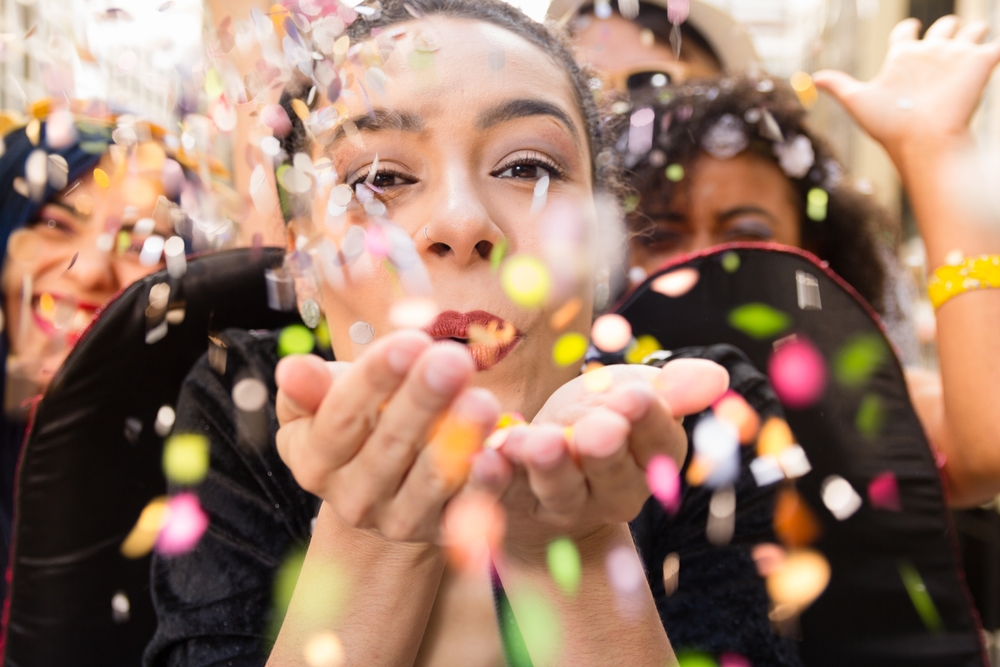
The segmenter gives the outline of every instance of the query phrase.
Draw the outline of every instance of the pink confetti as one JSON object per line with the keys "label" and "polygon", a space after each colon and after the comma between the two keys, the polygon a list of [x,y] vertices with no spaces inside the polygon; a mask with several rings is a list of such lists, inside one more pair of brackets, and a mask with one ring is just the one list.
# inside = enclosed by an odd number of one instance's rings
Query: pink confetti
{"label": "pink confetti", "polygon": [[752,667],[752,664],[749,659],[742,655],[735,653],[725,653],[719,656],[719,667]]}
{"label": "pink confetti", "polygon": [[825,389],[827,377],[826,363],[818,350],[810,342],[800,339],[781,346],[772,355],[768,365],[768,372],[773,387],[780,400],[787,406],[794,409],[802,409],[814,404],[822,395]]}
{"label": "pink confetti", "polygon": [[387,236],[382,228],[377,225],[371,225],[368,229],[364,242],[367,251],[374,259],[382,259],[388,256],[390,249],[390,244]]}
{"label": "pink confetti", "polygon": [[868,498],[874,508],[898,512],[902,510],[897,481],[894,471],[887,471],[875,476],[868,485]]}
{"label": "pink confetti", "polygon": [[687,20],[689,14],[690,4],[689,0],[667,0],[668,20],[673,25],[679,25]]}
{"label": "pink confetti", "polygon": [[260,113],[261,122],[270,129],[275,137],[285,137],[291,130],[291,122],[284,108],[279,105],[272,104],[264,107]]}
{"label": "pink confetti", "polygon": [[699,274],[696,269],[688,267],[675,270],[665,274],[655,279],[651,286],[652,290],[669,297],[676,298],[688,293],[697,283],[699,279]]}
{"label": "pink confetti", "polygon": [[628,345],[632,336],[631,326],[625,318],[616,314],[605,314],[595,320],[591,332],[591,337],[595,346],[602,351],[611,353],[620,351]]}
{"label": "pink confetti", "polygon": [[670,514],[675,514],[680,506],[681,485],[678,468],[672,459],[664,455],[656,455],[650,460],[646,470],[646,477],[648,486],[652,494]]}
{"label": "pink confetti", "polygon": [[157,539],[156,548],[159,553],[169,556],[181,555],[192,549],[200,539],[208,526],[208,518],[201,508],[197,496],[189,492],[176,495],[168,501],[166,521]]}

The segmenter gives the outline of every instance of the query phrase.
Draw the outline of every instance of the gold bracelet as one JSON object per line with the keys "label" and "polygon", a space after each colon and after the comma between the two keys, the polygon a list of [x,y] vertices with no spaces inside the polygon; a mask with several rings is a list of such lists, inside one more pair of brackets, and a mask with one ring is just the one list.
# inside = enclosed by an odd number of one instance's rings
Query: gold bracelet
{"label": "gold bracelet", "polygon": [[1000,255],[982,255],[976,258],[967,259],[958,263],[950,263],[935,269],[928,281],[927,290],[932,305],[936,309],[954,296],[973,290],[992,288],[1000,288]]}

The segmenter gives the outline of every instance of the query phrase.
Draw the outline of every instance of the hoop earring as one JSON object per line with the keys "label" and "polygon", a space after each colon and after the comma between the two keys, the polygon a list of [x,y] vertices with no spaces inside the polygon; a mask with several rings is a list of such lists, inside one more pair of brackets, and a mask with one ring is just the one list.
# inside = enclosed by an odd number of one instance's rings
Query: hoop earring
{"label": "hoop earring", "polygon": [[427,231],[429,228],[429,226],[425,226],[425,228],[423,230],[423,235],[426,240],[430,241],[432,239],[429,239]]}

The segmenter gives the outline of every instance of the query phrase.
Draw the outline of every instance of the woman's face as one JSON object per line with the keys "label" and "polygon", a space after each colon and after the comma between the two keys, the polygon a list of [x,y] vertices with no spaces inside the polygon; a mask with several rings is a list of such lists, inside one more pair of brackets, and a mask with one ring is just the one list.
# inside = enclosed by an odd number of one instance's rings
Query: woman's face
{"label": "woman's face", "polygon": [[120,290],[142,277],[160,268],[160,264],[140,265],[138,251],[151,232],[167,238],[173,233],[167,229],[147,229],[141,234],[131,231],[143,231],[144,225],[135,222],[151,217],[157,198],[165,193],[158,178],[141,174],[129,174],[114,165],[106,154],[98,166],[112,178],[107,189],[96,183],[91,172],[46,203],[33,221],[11,235],[3,265],[2,280],[6,326],[11,355],[9,368],[44,389],[76,340],[93,319],[95,312]]}
{"label": "woman's face", "polygon": [[662,40],[650,40],[647,32],[644,39],[642,26],[617,14],[613,14],[605,20],[588,15],[582,18],[574,40],[579,49],[577,59],[597,70],[608,86],[626,93],[629,76],[660,72],[666,75],[661,83],[643,80],[642,85],[658,85],[675,84],[694,79],[716,76],[722,73],[718,63],[712,55],[694,44],[682,41],[680,58],[676,58],[671,48]]}
{"label": "woman's face", "polygon": [[[585,126],[567,73],[540,49],[515,34],[483,22],[443,17],[431,17],[401,25],[405,30],[382,69],[387,76],[383,90],[367,86],[371,111],[359,93],[340,97],[357,132],[338,131],[318,137],[315,158],[330,157],[340,182],[355,188],[368,180],[387,209],[384,217],[403,230],[425,266],[433,299],[444,314],[428,331],[437,338],[465,341],[479,368],[475,383],[494,391],[504,408],[532,416],[552,392],[579,371],[576,367],[558,368],[552,362],[553,343],[566,331],[586,332],[591,318],[593,270],[584,246],[595,217],[591,163]],[[336,357],[350,361],[366,349],[350,327],[370,325],[376,337],[395,328],[389,310],[408,295],[393,271],[367,251],[352,263],[337,269],[337,287],[324,280],[323,299]],[[491,259],[506,244],[506,257],[529,256],[546,262],[553,281],[551,297],[539,308],[517,306],[505,293]],[[313,212],[317,228],[341,250],[358,226],[374,228],[355,198],[342,218],[326,218],[328,195],[321,193]],[[575,296],[583,306],[558,332],[549,325],[552,313]],[[488,330],[491,325],[504,343],[474,344],[470,323]],[[548,178],[543,210],[532,210],[537,192]],[[511,340],[502,335],[511,324],[517,332]],[[577,248],[569,257],[559,253]]]}
{"label": "woman's face", "polygon": [[799,214],[795,203],[795,191],[783,172],[774,162],[754,154],[745,152],[733,158],[721,160],[703,153],[675,189],[672,201],[663,201],[656,192],[640,193],[639,209],[629,217],[630,245],[630,264],[651,273],[673,256],[705,249],[718,244],[742,241],[770,241],[792,246],[800,246]]}

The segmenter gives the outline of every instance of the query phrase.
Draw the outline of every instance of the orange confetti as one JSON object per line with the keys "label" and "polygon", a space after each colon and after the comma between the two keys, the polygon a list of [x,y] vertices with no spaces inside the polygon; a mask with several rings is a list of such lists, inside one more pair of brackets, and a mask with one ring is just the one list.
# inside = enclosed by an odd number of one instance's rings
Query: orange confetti
{"label": "orange confetti", "polygon": [[761,427],[760,416],[737,392],[729,391],[713,406],[714,413],[717,418],[733,425],[738,431],[741,444],[746,445],[750,444],[756,439]]}
{"label": "orange confetti", "polygon": [[490,550],[497,550],[502,543],[506,528],[506,516],[502,507],[490,496],[476,493],[457,498],[446,506],[443,519],[442,538],[452,563],[459,568],[476,568],[489,562]]}
{"label": "orange confetti", "polygon": [[702,485],[712,472],[712,466],[711,462],[702,457],[695,455],[692,459],[685,476],[687,483],[692,486],[698,486]]}
{"label": "orange confetti", "polygon": [[570,323],[579,313],[582,307],[582,301],[579,297],[574,297],[561,306],[550,318],[550,326],[555,331],[560,331],[570,324]]}
{"label": "orange confetti", "polygon": [[784,450],[793,444],[795,440],[790,428],[784,419],[772,416],[766,420],[758,435],[757,450],[759,456],[771,455],[778,456]]}
{"label": "orange confetti", "polygon": [[477,324],[470,324],[468,331],[468,340],[469,344],[482,344],[498,346],[504,345],[512,341],[515,335],[515,328],[510,322],[493,320],[485,326]]}
{"label": "orange confetti", "polygon": [[800,495],[794,489],[786,488],[780,492],[775,508],[774,517],[774,528],[777,535],[788,548],[797,548],[807,546],[816,540],[820,533],[820,526],[817,520]]}
{"label": "orange confetti", "polygon": [[437,429],[430,443],[435,464],[450,483],[457,483],[464,479],[468,472],[473,454],[480,449],[483,433],[477,425],[450,416],[445,418]]}
{"label": "orange confetti", "polygon": [[134,559],[143,557],[151,551],[155,543],[159,533],[166,521],[168,508],[165,497],[159,497],[152,500],[142,511],[135,525],[121,545],[120,551],[127,558]]}

